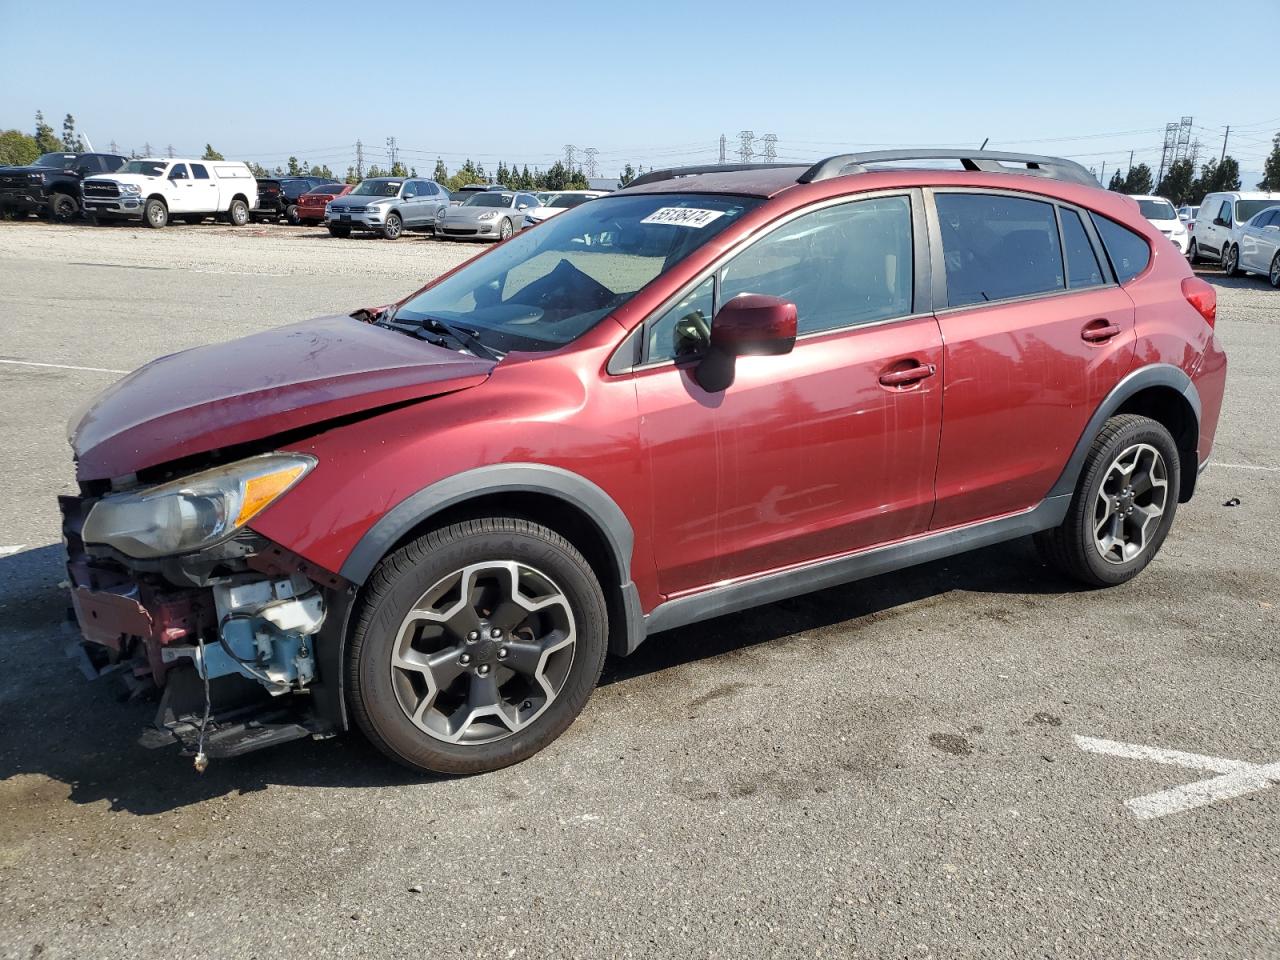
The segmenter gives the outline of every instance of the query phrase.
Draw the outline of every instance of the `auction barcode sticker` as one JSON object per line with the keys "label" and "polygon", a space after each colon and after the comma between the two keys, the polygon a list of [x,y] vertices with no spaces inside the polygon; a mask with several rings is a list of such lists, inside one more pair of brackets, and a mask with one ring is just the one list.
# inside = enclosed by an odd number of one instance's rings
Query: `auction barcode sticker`
{"label": "auction barcode sticker", "polygon": [[664,207],[658,209],[644,218],[640,222],[646,224],[653,223],[698,228],[704,227],[725,214],[723,211],[678,207]]}

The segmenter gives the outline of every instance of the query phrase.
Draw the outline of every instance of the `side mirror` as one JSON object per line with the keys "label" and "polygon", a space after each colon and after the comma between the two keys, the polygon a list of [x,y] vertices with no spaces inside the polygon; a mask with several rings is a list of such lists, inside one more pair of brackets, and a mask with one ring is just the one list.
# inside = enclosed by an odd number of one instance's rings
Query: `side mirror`
{"label": "side mirror", "polygon": [[718,392],[726,390],[734,381],[737,356],[787,354],[793,349],[797,334],[797,309],[794,303],[773,296],[746,293],[738,295],[722,306],[712,322],[709,348],[694,372],[695,379],[705,391]]}

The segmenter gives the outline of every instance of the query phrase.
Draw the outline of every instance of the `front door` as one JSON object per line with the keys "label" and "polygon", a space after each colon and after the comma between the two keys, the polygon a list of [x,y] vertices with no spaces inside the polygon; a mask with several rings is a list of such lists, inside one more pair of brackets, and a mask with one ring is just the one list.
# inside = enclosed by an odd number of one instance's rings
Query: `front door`
{"label": "front door", "polygon": [[187,163],[176,163],[171,166],[168,173],[168,179],[172,188],[169,192],[168,205],[170,212],[177,213],[193,211],[197,208],[194,185]]}
{"label": "front door", "polygon": [[[646,325],[645,361],[636,375],[642,443],[652,487],[653,542],[660,591],[669,596],[922,533],[931,515],[941,412],[942,339],[915,280],[924,249],[920,197],[903,193],[828,206],[790,220],[742,251]],[[800,337],[789,355],[738,358],[734,383],[722,392],[708,393],[693,376],[715,307],[743,292],[780,296],[797,304]]]}
{"label": "front door", "polygon": [[1131,367],[1135,346],[1133,302],[1104,266],[1099,230],[1118,231],[1110,259],[1122,280],[1142,270],[1151,251],[1143,238],[1108,220],[1099,227],[1077,209],[1001,193],[938,192],[935,196],[946,284],[938,315],[945,343],[945,419],[940,446],[933,529],[942,529],[1023,510],[1039,503],[1056,482],[1095,408]]}

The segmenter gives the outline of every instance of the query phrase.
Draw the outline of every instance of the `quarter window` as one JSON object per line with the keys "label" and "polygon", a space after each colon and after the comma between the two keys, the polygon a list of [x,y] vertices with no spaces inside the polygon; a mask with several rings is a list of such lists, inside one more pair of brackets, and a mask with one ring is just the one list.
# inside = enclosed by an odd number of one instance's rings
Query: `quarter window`
{"label": "quarter window", "polygon": [[1053,205],[1043,202],[1000,195],[940,193],[935,196],[944,250],[949,307],[1055,292],[1065,289],[1063,262]]}
{"label": "quarter window", "polygon": [[1101,285],[1105,282],[1102,270],[1092,245],[1078,213],[1072,209],[1059,208],[1068,270],[1068,286],[1072,289],[1084,288]]}
{"label": "quarter window", "polygon": [[1150,259],[1150,249],[1145,239],[1136,233],[1105,217],[1092,212],[1090,215],[1100,236],[1113,269],[1120,283],[1126,283],[1146,269]]}
{"label": "quarter window", "polygon": [[797,306],[799,334],[811,333],[909,315],[912,311],[913,276],[911,211],[909,197],[897,196],[853,202],[808,213],[777,229],[738,255],[722,269],[717,303],[722,304],[742,293],[768,294],[791,301]]}

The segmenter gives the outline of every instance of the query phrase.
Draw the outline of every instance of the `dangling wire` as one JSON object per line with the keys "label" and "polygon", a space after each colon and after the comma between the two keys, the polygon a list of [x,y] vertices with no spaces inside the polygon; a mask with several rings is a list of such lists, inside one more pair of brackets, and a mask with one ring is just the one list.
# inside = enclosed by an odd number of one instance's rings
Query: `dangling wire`
{"label": "dangling wire", "polygon": [[204,698],[204,711],[199,730],[197,749],[193,764],[198,773],[203,773],[207,768],[209,760],[204,751],[205,735],[211,712],[211,703],[210,688],[207,665],[205,658],[205,646],[203,637],[198,637],[197,641],[200,655],[200,670],[203,682]]}

